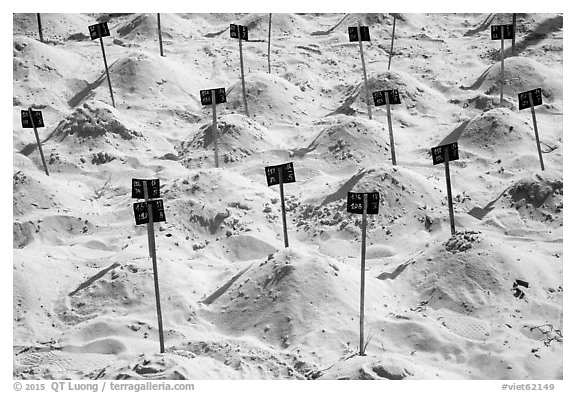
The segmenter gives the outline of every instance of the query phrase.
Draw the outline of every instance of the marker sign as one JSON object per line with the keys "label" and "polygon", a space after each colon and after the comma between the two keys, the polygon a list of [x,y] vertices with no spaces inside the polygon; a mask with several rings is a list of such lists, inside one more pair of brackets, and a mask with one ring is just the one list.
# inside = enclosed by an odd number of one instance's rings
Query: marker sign
{"label": "marker sign", "polygon": [[22,127],[25,128],[41,127],[45,127],[43,120],[42,113],[41,111],[36,111],[32,110],[32,115],[34,123],[34,125],[31,120],[29,111],[27,110],[21,110],[21,119]]}
{"label": "marker sign", "polygon": [[145,198],[144,189],[144,184],[147,184],[148,198],[160,198],[160,186],[159,179],[152,179],[148,180],[142,179],[132,179],[132,198],[143,199]]}
{"label": "marker sign", "polygon": [[165,215],[163,204],[163,201],[160,199],[155,199],[157,200],[148,201],[148,204],[145,202],[138,202],[133,204],[134,213],[136,225],[148,224],[149,220],[148,209],[147,205],[152,205],[152,214],[153,222],[166,222]]}
{"label": "marker sign", "polygon": [[362,193],[348,192],[347,203],[347,212],[357,214],[363,214],[364,200],[364,193],[368,196],[367,214],[378,214],[379,210],[379,192]]}
{"label": "marker sign", "polygon": [[448,146],[449,161],[457,160],[459,159],[458,148],[458,143],[456,142],[451,143],[451,144],[434,147],[431,150],[433,161],[433,166],[445,162],[444,147]]}
{"label": "marker sign", "polygon": [[280,183],[279,175],[279,171],[282,171],[282,182],[287,183],[296,182],[295,177],[293,165],[291,161],[290,163],[280,164],[282,165],[271,166],[265,167],[265,171],[268,185],[269,186],[275,185]]}
{"label": "marker sign", "polygon": [[[358,27],[348,27],[348,31],[349,37],[350,42],[356,42],[359,40],[358,33]],[[370,41],[369,27],[367,26],[360,26],[360,39],[363,41]]]}
{"label": "marker sign", "polygon": [[397,89],[393,89],[395,90],[386,90],[373,92],[374,103],[376,107],[377,106],[385,105],[386,103],[386,94],[384,93],[388,92],[388,95],[390,100],[389,104],[393,105],[394,104],[400,104],[401,102],[399,93]]}
{"label": "marker sign", "polygon": [[[491,28],[491,40],[512,39],[514,38],[514,25],[512,24],[509,24],[505,25],[492,25]],[[501,27],[503,27],[504,32],[504,36],[502,38]]]}
{"label": "marker sign", "polygon": [[90,36],[92,40],[102,37],[110,36],[110,33],[106,22],[102,22],[102,23],[91,25],[89,27]]}
{"label": "marker sign", "polygon": [[518,94],[519,106],[519,110],[527,109],[531,107],[529,97],[527,96],[532,95],[532,102],[533,106],[542,105],[542,98],[541,87],[536,89],[532,90]]}
{"label": "marker sign", "polygon": [[212,91],[216,92],[215,93],[216,100],[215,104],[225,103],[226,101],[226,93],[225,88],[214,88],[216,89],[200,90],[201,105],[212,105]]}
{"label": "marker sign", "polygon": [[240,35],[240,39],[247,41],[248,41],[248,31],[247,27],[241,25],[231,24],[230,25],[230,37],[233,38],[239,38],[239,33]]}

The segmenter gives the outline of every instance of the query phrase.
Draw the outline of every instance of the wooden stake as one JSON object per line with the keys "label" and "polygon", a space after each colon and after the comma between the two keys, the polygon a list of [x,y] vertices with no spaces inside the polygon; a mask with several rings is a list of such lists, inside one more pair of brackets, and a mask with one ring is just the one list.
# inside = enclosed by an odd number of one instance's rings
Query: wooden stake
{"label": "wooden stake", "polygon": [[240,30],[240,26],[238,26],[238,37],[239,43],[240,61],[241,75],[242,89],[243,101],[245,110],[245,114],[248,118],[249,117],[249,113],[247,103],[245,87],[244,72],[243,60],[242,47],[242,40]]}
{"label": "wooden stake", "polygon": [[364,304],[365,282],[365,266],[366,244],[366,222],[367,218],[368,196],[365,192],[363,195],[363,202],[362,225],[362,237],[361,260],[361,270],[360,293],[360,356],[364,356]]}
{"label": "wooden stake", "polygon": [[217,126],[216,107],[216,96],[215,91],[213,88],[211,91],[212,103],[212,107],[213,121],[212,130],[214,143],[215,165],[217,169],[219,165],[218,146],[218,139],[219,135]]}
{"label": "wooden stake", "polygon": [[504,77],[504,25],[500,25],[501,41],[501,76],[500,97],[500,106],[504,105],[503,104],[503,97]]}
{"label": "wooden stake", "polygon": [[37,19],[39,35],[39,38],[41,42],[44,42],[43,37],[41,21],[41,18],[40,13],[37,13]]}
{"label": "wooden stake", "polygon": [[532,98],[532,96],[531,92],[528,92],[529,104],[530,102],[532,116],[536,142],[541,168],[542,171],[546,170],[545,169],[540,145],[539,136],[537,125],[536,116]]}
{"label": "wooden stake", "polygon": [[369,119],[372,119],[372,115],[371,110],[369,96],[369,89],[367,79],[365,63],[363,51],[361,35],[360,30],[360,22],[358,22],[358,39],[361,58],[362,64],[363,76],[365,84],[366,103],[369,117]]}
{"label": "wooden stake", "polygon": [[115,103],[109,74],[108,69],[104,46],[102,37],[100,36],[100,32],[98,29],[98,33],[101,46],[106,73],[111,97],[113,107],[115,107]]}
{"label": "wooden stake", "polygon": [[35,124],[34,119],[32,112],[32,108],[30,107],[29,106],[28,111],[33,128],[34,132],[41,158],[45,171],[46,175],[49,176],[49,172],[48,171],[47,166],[43,152],[38,132]]}
{"label": "wooden stake", "polygon": [[278,171],[279,177],[280,195],[281,203],[281,207],[283,226],[284,241],[285,249],[289,247],[287,228],[286,218],[285,205],[284,197],[283,180],[283,173],[282,168],[279,168]]}
{"label": "wooden stake", "polygon": [[445,172],[447,188],[448,205],[449,209],[450,220],[451,234],[454,235],[455,233],[455,227],[453,209],[452,196],[449,167],[449,147],[445,145],[444,150]]}
{"label": "wooden stake", "polygon": [[160,13],[157,13],[157,17],[158,29],[159,40],[160,52],[161,56],[164,56],[163,50],[163,46],[161,28],[161,20]]}
{"label": "wooden stake", "polygon": [[155,292],[156,298],[156,306],[157,312],[160,347],[160,353],[165,353],[164,342],[163,327],[160,300],[159,285],[156,255],[154,231],[153,212],[152,205],[148,203],[149,199],[148,192],[148,182],[146,179],[143,185],[145,202],[147,206],[149,220],[147,224],[148,234],[149,253],[152,260]]}
{"label": "wooden stake", "polygon": [[512,56],[515,56],[515,49],[516,23],[516,13],[513,13],[512,16],[513,31],[512,42]]}
{"label": "wooden stake", "polygon": [[395,31],[396,17],[394,17],[393,22],[393,28],[392,35],[391,46],[389,55],[388,72],[390,69],[391,63],[391,59],[393,54],[393,50],[395,34]]}
{"label": "wooden stake", "polygon": [[387,111],[387,115],[389,132],[390,142],[392,157],[392,161],[393,165],[397,165],[396,164],[395,145],[394,140],[392,125],[390,109],[390,101],[389,92],[385,90],[386,107]]}
{"label": "wooden stake", "polygon": [[271,73],[270,53],[271,45],[271,31],[272,17],[272,13],[270,13],[269,16],[269,25],[268,44],[268,73]]}

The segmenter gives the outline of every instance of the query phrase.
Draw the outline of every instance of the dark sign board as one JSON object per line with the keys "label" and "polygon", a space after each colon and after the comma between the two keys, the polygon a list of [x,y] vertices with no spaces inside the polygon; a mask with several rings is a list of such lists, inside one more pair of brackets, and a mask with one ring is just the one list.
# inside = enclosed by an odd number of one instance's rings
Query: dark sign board
{"label": "dark sign board", "polygon": [[200,92],[201,104],[204,105],[212,105],[212,91],[216,92],[215,93],[216,100],[216,104],[225,103],[226,101],[226,92],[225,88],[217,88],[215,89],[201,90]]}
{"label": "dark sign board", "polygon": [[529,95],[531,95],[532,99],[533,106],[537,106],[542,104],[542,98],[541,87],[536,89],[532,90],[518,94],[519,106],[519,110],[524,110],[522,109],[530,108]]}
{"label": "dark sign board", "polygon": [[106,22],[101,23],[89,26],[89,28],[90,36],[92,40],[102,37],[110,36],[110,33]]}
{"label": "dark sign board", "polygon": [[513,24],[508,24],[506,25],[492,25],[491,28],[491,39],[494,40],[501,40],[502,38],[501,27],[505,28],[504,29],[504,39],[513,39],[514,37],[514,31]]}
{"label": "dark sign board", "polygon": [[388,96],[390,100],[390,105],[396,104],[400,104],[401,103],[399,93],[397,89],[393,89],[395,90],[389,90],[379,91],[373,92],[374,104],[376,106],[385,105],[386,103],[386,94],[384,93],[388,92]]}
{"label": "dark sign board", "polygon": [[[149,222],[148,208],[146,202],[138,202],[133,204],[134,213],[136,225],[145,224]],[[152,214],[153,222],[159,222],[166,221],[163,203],[162,199],[156,199],[158,200],[148,201],[148,204],[152,206]]]}
{"label": "dark sign board", "polygon": [[144,184],[147,184],[148,196],[149,199],[158,198],[160,197],[160,186],[159,179],[132,179],[132,198],[144,199]]}
{"label": "dark sign board", "polygon": [[27,110],[21,110],[21,119],[22,127],[24,128],[43,127],[44,127],[43,116],[42,118],[42,113],[43,112],[39,111],[32,110],[32,117],[34,124],[32,124],[29,111]]}
{"label": "dark sign board", "polygon": [[[368,26],[360,26],[360,39],[363,41],[370,41],[370,37],[369,30]],[[349,37],[350,42],[354,42],[358,41],[358,27],[348,27],[348,31]]]}
{"label": "dark sign board", "polygon": [[293,162],[284,164],[278,165],[265,167],[266,178],[267,180],[268,186],[279,184],[280,181],[279,176],[279,172],[281,169],[283,178],[282,181],[283,183],[287,183],[296,182],[294,173]]}
{"label": "dark sign board", "polygon": [[248,31],[247,27],[241,25],[231,24],[230,25],[230,37],[233,38],[239,38],[239,33],[242,40],[248,41]]}
{"label": "dark sign board", "polygon": [[445,145],[434,147],[431,150],[433,161],[433,165],[439,164],[445,162],[444,149],[447,148],[449,155],[449,161],[457,160],[459,159],[458,150],[458,142],[453,142],[453,143]]}
{"label": "dark sign board", "polygon": [[361,193],[348,192],[347,203],[347,212],[352,213],[359,214],[363,214],[364,200],[364,194],[367,194],[368,198],[367,214],[378,214],[379,210],[379,192]]}

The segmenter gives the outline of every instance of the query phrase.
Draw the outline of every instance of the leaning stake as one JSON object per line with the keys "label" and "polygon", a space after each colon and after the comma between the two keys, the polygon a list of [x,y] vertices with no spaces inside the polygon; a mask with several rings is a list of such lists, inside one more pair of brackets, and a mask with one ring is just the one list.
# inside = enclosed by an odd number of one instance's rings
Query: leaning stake
{"label": "leaning stake", "polygon": [[[152,259],[156,306],[158,325],[160,348],[161,353],[165,353],[163,328],[159,288],[154,229],[154,222],[166,221],[162,199],[150,200],[150,197],[155,198],[159,198],[159,194],[160,184],[158,179],[152,179],[148,180],[140,179],[132,179],[132,198],[143,198],[146,202],[139,202],[134,204],[134,212],[137,225],[147,223],[149,254]],[[152,195],[149,195],[151,190]]]}
{"label": "leaning stake", "polygon": [[102,37],[110,36],[109,30],[106,21],[101,23],[89,26],[89,30],[90,34],[92,40],[99,38],[104,62],[107,79],[110,92],[111,99],[113,107],[115,107],[115,103],[109,74],[108,69],[106,55]]}
{"label": "leaning stake", "polygon": [[445,172],[447,188],[447,195],[449,212],[450,220],[451,234],[454,235],[455,233],[455,227],[453,209],[452,196],[449,167],[449,161],[455,160],[459,160],[458,145],[457,141],[449,144],[434,147],[431,149],[431,153],[433,160],[433,166],[441,163],[445,163]]}
{"label": "leaning stake", "polygon": [[364,347],[364,306],[365,284],[365,266],[366,244],[366,222],[368,202],[368,195],[364,192],[363,198],[362,221],[362,228],[361,251],[361,270],[360,293],[360,356],[365,356]]}
{"label": "leaning stake", "polygon": [[39,127],[44,127],[44,123],[41,111],[33,111],[31,107],[29,107],[28,110],[21,110],[21,120],[23,128],[33,128],[39,151],[45,172],[47,176],[49,175],[39,136],[37,129]]}
{"label": "leaning stake", "polygon": [[362,40],[361,27],[360,22],[358,22],[358,35],[359,48],[361,57],[362,65],[363,75],[365,86],[365,92],[367,109],[369,117],[369,119],[372,119],[371,106],[370,107],[369,94],[369,87],[368,85],[366,69],[364,56],[362,44]]}
{"label": "leaning stake", "polygon": [[161,28],[161,20],[160,13],[157,13],[157,20],[158,28],[159,42],[160,52],[161,56],[164,56],[163,49],[162,35]]}
{"label": "leaning stake", "polygon": [[44,42],[43,37],[42,26],[41,22],[41,18],[40,13],[37,13],[37,19],[39,35],[39,38],[41,42]]}
{"label": "leaning stake", "polygon": [[367,214],[378,214],[379,208],[379,201],[380,197],[378,192],[362,193],[348,192],[347,199],[347,212],[357,214],[362,214],[361,264],[360,291],[360,322],[359,326],[360,332],[359,352],[360,356],[364,356],[366,344],[364,342],[364,318],[365,314],[364,309],[365,287],[365,266],[366,246]]}
{"label": "leaning stake", "polygon": [[395,32],[396,18],[394,15],[393,24],[392,37],[391,42],[391,46],[389,55],[388,70],[389,72],[391,65],[391,59],[393,54],[393,50],[394,44]]}
{"label": "leaning stake", "polygon": [[449,212],[450,222],[451,234],[454,236],[455,232],[454,213],[453,212],[452,196],[450,176],[449,165],[449,146],[444,146],[444,155],[445,169],[445,173],[447,188],[447,195]]}
{"label": "leaning stake", "polygon": [[269,25],[268,44],[268,73],[271,73],[271,62],[270,58],[271,42],[271,33],[272,17],[272,13],[270,13],[269,16]]}

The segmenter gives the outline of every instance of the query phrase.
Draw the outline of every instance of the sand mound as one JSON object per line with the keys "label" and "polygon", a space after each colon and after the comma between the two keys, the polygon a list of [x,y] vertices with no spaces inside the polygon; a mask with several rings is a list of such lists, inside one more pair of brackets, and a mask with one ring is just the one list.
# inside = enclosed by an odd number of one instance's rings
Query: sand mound
{"label": "sand mound", "polygon": [[[557,105],[557,101],[561,101],[563,89],[562,84],[562,74],[555,71],[533,59],[525,57],[511,57],[505,59],[505,78],[504,95],[509,101],[514,108],[518,109],[518,101],[517,94],[526,91],[542,87],[542,91],[544,108],[550,108],[551,104]],[[500,88],[500,63],[497,62],[484,72],[470,88],[481,90],[486,94],[492,95],[499,94]]]}
{"label": "sand mound", "polygon": [[[219,137],[218,143],[219,153],[219,159],[225,163],[238,161],[251,155],[257,152],[266,151],[281,147],[282,142],[276,138],[268,130],[258,123],[251,119],[239,114],[229,114],[218,117],[217,121]],[[185,165],[195,155],[199,153],[205,154],[207,150],[214,150],[214,143],[212,122],[200,126],[199,132],[190,140],[181,142],[181,146],[179,152],[179,157]]]}
{"label": "sand mound", "polygon": [[345,229],[357,235],[359,228],[359,215],[353,215],[346,212],[346,200],[348,192],[372,192],[376,191],[380,193],[380,213],[374,217],[374,237],[390,236],[394,232],[394,227],[403,228],[401,232],[406,232],[406,228],[416,227],[416,231],[438,229],[439,217],[444,215],[444,191],[436,186],[423,176],[405,168],[400,167],[378,166],[360,171],[348,180],[335,192],[327,196],[316,205],[303,203],[297,206],[295,212],[297,225],[313,231],[325,230],[329,227]]}
{"label": "sand mound", "polygon": [[[341,292],[354,290],[359,284],[347,278],[339,269],[347,270],[346,266],[339,267],[331,260],[318,254],[306,254],[292,250],[283,250],[271,255],[264,261],[248,269],[223,291],[219,291],[220,296],[211,298],[211,313],[205,317],[212,319],[218,328],[235,336],[252,335],[272,345],[284,348],[303,343],[321,335],[332,336],[333,333],[326,333],[326,329],[332,330],[354,329],[354,322],[345,316],[355,315],[356,301],[340,297]],[[334,301],[339,303],[339,310],[347,310],[346,315],[329,313]]]}
{"label": "sand mound", "polygon": [[76,109],[56,127],[51,137],[56,141],[61,142],[70,137],[75,139],[74,143],[79,143],[98,140],[101,139],[108,143],[115,139],[131,140],[133,138],[143,138],[143,134],[133,128],[137,128],[128,120],[128,127],[118,119],[125,120],[117,110],[105,104],[97,102],[86,103],[81,107]]}
{"label": "sand mound", "polygon": [[[392,105],[390,109],[404,108],[424,114],[433,113],[446,100],[441,93],[432,89],[409,74],[404,72],[391,70],[390,72],[380,73],[375,77],[368,77],[369,92],[369,101],[373,111],[375,110],[372,92],[391,89],[395,89],[399,90],[401,105]],[[347,91],[343,93],[344,103],[333,112],[335,113],[353,114],[359,111],[366,112],[366,97],[364,89],[364,83],[362,82],[356,85],[348,87]],[[383,105],[379,110],[386,109]]]}
{"label": "sand mound", "polygon": [[[193,170],[191,174],[171,184],[164,194],[165,199],[169,202],[172,213],[172,221],[191,239],[193,250],[200,250],[206,247],[212,239],[230,238],[225,244],[223,253],[227,250],[233,254],[240,246],[232,243],[240,240],[231,240],[236,236],[241,236],[246,242],[245,247],[257,244],[265,250],[269,249],[270,236],[274,239],[278,233],[276,227],[281,219],[277,191],[267,188],[263,169],[260,179],[261,184],[235,173],[221,169],[211,169],[207,170]],[[252,240],[251,232],[257,222],[260,229],[258,235],[260,241],[255,244]],[[270,199],[277,202],[267,209],[270,205]],[[251,255],[248,251],[242,251],[242,255]],[[252,250],[257,254],[264,251]],[[218,248],[222,246],[213,245]]]}
{"label": "sand mound", "polygon": [[467,149],[473,148],[480,150],[488,149],[501,151],[502,148],[509,148],[517,149],[524,145],[527,149],[534,144],[533,138],[530,136],[532,132],[530,119],[522,119],[509,109],[505,108],[496,108],[484,112],[476,116],[467,123],[460,139]]}
{"label": "sand mound", "polygon": [[307,147],[301,149],[309,152],[313,151],[327,160],[334,161],[354,161],[357,163],[363,163],[374,162],[374,160],[380,160],[388,156],[387,129],[380,127],[377,123],[362,118],[358,118],[342,115],[338,115],[328,118],[319,123],[323,128]]}
{"label": "sand mound", "polygon": [[[298,125],[306,116],[318,116],[323,110],[314,104],[314,98],[310,92],[304,91],[281,77],[277,75],[257,71],[249,74],[245,74],[245,82],[247,99],[249,111],[251,116],[256,115],[275,122],[287,122]],[[242,89],[241,82],[238,81],[227,95],[227,101],[226,108],[231,111],[243,113]]]}
{"label": "sand mound", "polygon": [[530,221],[542,223],[542,227],[551,227],[555,228],[563,226],[563,183],[562,179],[549,174],[547,175],[534,174],[533,176],[517,181],[505,191],[503,195],[495,206],[508,209],[513,208],[516,210],[523,221]]}
{"label": "sand mound", "polygon": [[189,107],[191,97],[199,104],[199,96],[200,84],[205,82],[199,75],[192,74],[182,65],[175,62],[172,58],[145,54],[141,52],[133,52],[132,54],[114,61],[109,67],[111,81],[117,103],[122,99],[130,102],[136,106],[145,104],[149,110],[149,102],[155,102],[158,108],[164,109],[169,105],[177,104],[175,108],[180,109],[185,105]]}
{"label": "sand mound", "polygon": [[[94,23],[92,18],[85,15],[65,13],[40,13],[43,38],[46,43],[60,43],[69,38],[83,34],[85,39],[89,40],[88,26]],[[36,13],[23,14],[13,13],[13,24],[14,34],[20,34],[39,39],[38,24]]]}

